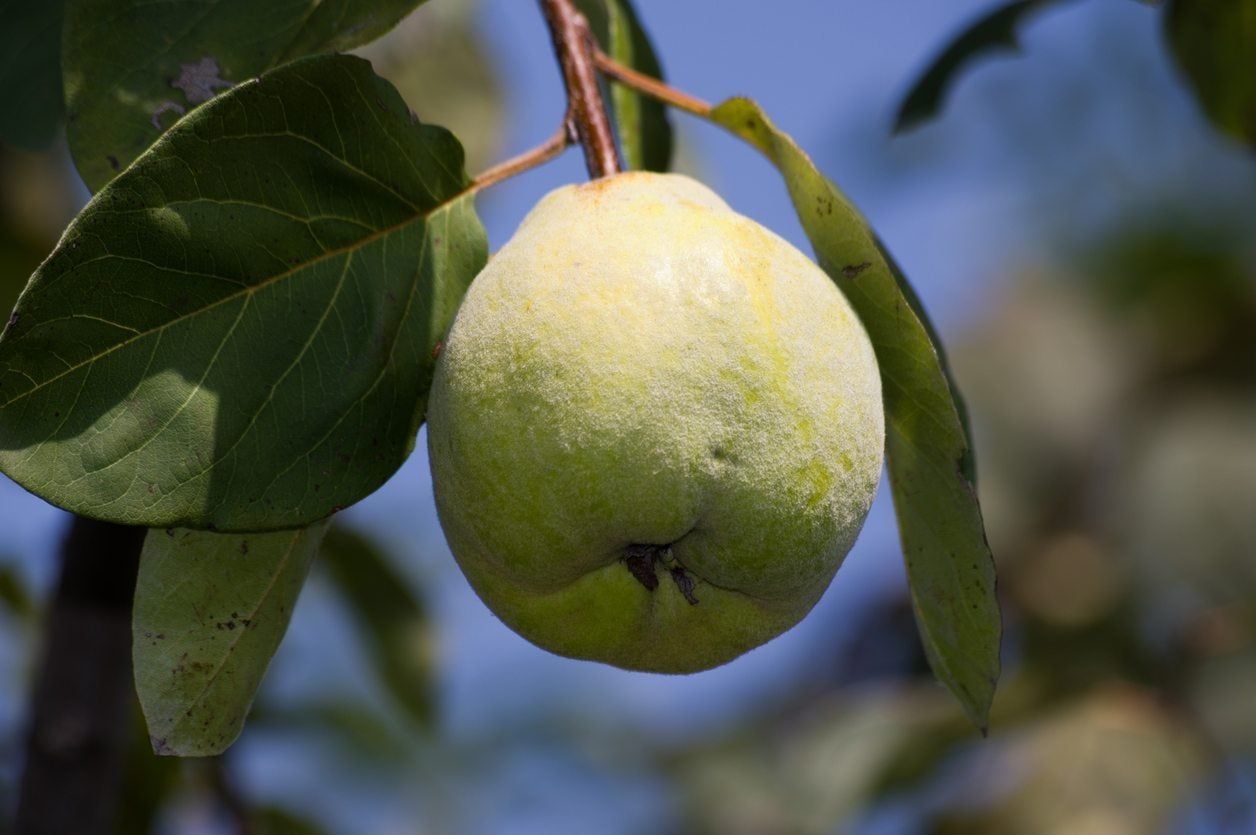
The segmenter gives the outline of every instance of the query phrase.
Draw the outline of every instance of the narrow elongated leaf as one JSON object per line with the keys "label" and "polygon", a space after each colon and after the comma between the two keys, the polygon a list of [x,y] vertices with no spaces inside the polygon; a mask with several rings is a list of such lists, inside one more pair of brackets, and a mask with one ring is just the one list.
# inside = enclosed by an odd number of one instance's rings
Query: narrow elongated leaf
{"label": "narrow elongated leaf", "polygon": [[973,721],[984,729],[999,672],[1000,617],[995,592],[994,566],[970,473],[971,449],[941,351],[906,281],[892,266],[866,222],[833,184],[823,177],[795,143],[772,125],[754,102],[736,97],[715,107],[711,118],[764,153],[782,173],[799,218],[821,265],[851,302],[869,334],[878,359],[885,401],[888,468],[916,616],[922,640],[935,674],[955,694]]}
{"label": "narrow elongated leaf", "polygon": [[[666,172],[670,167],[673,144],[672,130],[665,108],[662,104],[618,83],[610,82],[609,87],[611,109],[625,167]],[[660,62],[630,0],[576,0],[576,5],[586,17],[595,36],[605,52],[620,63],[656,78],[663,78]]]}
{"label": "narrow elongated leaf", "polygon": [[1256,0],[1172,0],[1166,10],[1164,20],[1165,34],[1172,53],[1191,86],[1202,108],[1217,128],[1252,147],[1256,147]]}
{"label": "narrow elongated leaf", "polygon": [[320,558],[362,630],[366,649],[378,672],[380,680],[399,706],[420,726],[430,725],[433,716],[434,686],[430,647],[432,630],[424,606],[375,545],[361,535],[335,526],[324,539]]}
{"label": "narrow elongated leaf", "polygon": [[64,1],[60,0],[0,0],[0,142],[31,150],[45,148],[56,134],[63,111],[61,60],[61,37]]}
{"label": "narrow elongated leaf", "polygon": [[34,276],[0,341],[0,469],[31,491],[77,514],[132,524],[239,532],[301,527],[359,500],[382,484],[409,454],[425,408],[434,352],[468,284],[486,260],[486,240],[473,208],[460,145],[446,130],[417,123],[394,90],[357,57],[323,56],[294,62],[219,97],[190,116],[92,200]]}
{"label": "narrow elongated leaf", "polygon": [[975,21],[934,58],[912,87],[900,106],[893,125],[893,133],[900,133],[937,116],[947,93],[962,71],[981,56],[1000,50],[1015,50],[1018,46],[1017,29],[1029,14],[1062,0],[1017,0],[1003,4]]}
{"label": "narrow elongated leaf", "polygon": [[151,144],[177,118],[224,90],[291,60],[318,53],[341,51],[369,42],[386,32],[424,0],[173,0],[157,3],[146,0],[68,0],[64,42],[65,95],[68,112],[68,141],[79,172],[92,191],[100,188]]}
{"label": "narrow elongated leaf", "polygon": [[162,755],[207,756],[221,753],[237,738],[263,675],[288,626],[294,606],[327,524],[322,523],[311,528],[266,534],[228,535],[182,530],[151,530],[146,538],[137,582],[133,620],[133,655],[137,690],[155,752]]}

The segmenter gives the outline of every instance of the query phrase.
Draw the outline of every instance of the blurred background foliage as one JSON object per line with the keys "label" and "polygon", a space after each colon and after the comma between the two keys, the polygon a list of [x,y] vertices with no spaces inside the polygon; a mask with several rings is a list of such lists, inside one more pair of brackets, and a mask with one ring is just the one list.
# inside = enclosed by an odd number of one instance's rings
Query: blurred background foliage
{"label": "blurred background foliage", "polygon": [[[953,363],[974,419],[983,504],[1000,573],[1007,660],[988,739],[977,738],[948,695],[932,680],[917,640],[905,586],[843,571],[836,583],[861,583],[850,610],[821,606],[800,645],[804,661],[732,704],[672,701],[613,719],[597,705],[614,701],[604,679],[564,679],[541,700],[516,665],[487,680],[493,723],[468,728],[450,653],[476,644],[448,633],[463,623],[442,591],[451,572],[437,531],[409,532],[390,506],[353,516],[332,534],[239,745],[221,759],[184,762],[153,757],[137,709],[118,833],[694,832],[699,833],[1038,833],[1095,835],[1256,832],[1256,172],[1250,152],[1212,132],[1175,77],[1158,28],[1130,26],[1140,12],[1062,3],[1035,64],[1032,31],[1025,64],[965,70],[939,122],[891,141],[888,100],[862,106],[865,119],[839,118],[814,156],[893,230],[922,200],[947,234],[963,200],[997,199],[991,237],[908,252],[908,270],[939,252],[983,266],[947,287],[962,301],[939,304]],[[426,120],[450,126],[465,143],[472,172],[499,158],[520,110],[493,50],[517,35],[478,4],[433,2],[365,52]],[[6,309],[85,197],[61,146],[41,155],[0,149],[0,308]],[[20,698],[27,690],[48,570],[0,537],[0,833],[15,791],[23,731]],[[897,565],[894,538],[870,531],[861,546],[877,564]],[[680,131],[685,158],[703,160],[704,135]],[[34,506],[9,489],[1,517]],[[914,42],[943,46],[946,32],[931,29]],[[665,16],[659,3],[639,3],[645,21]],[[494,195],[483,199],[491,233],[494,229]],[[925,296],[938,293],[916,269]],[[832,22],[814,3],[805,14]],[[844,639],[825,637],[840,620]]]}

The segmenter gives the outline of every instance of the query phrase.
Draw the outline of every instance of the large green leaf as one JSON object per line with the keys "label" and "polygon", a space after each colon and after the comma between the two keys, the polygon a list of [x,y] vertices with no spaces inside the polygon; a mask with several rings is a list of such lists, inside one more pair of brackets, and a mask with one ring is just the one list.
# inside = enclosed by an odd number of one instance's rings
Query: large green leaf
{"label": "large green leaf", "polygon": [[904,278],[893,268],[866,222],[835,186],[822,176],[792,140],[773,126],[753,101],[735,97],[714,108],[711,118],[764,153],[782,173],[799,218],[822,266],[854,306],[871,338],[880,367],[886,411],[888,469],[916,616],[923,643],[937,677],[952,690],[976,725],[985,726],[999,671],[1000,617],[995,592],[994,566],[972,480],[970,445],[948,377],[945,360]]}
{"label": "large green leaf", "polygon": [[172,0],[157,3],[146,0],[69,0],[66,12],[63,61],[70,147],[81,176],[92,190],[97,190],[148,147],[178,117],[231,85],[245,81],[286,62],[312,54],[347,50],[383,35],[423,0]]}
{"label": "large green leaf", "polygon": [[238,736],[260,682],[288,626],[294,606],[327,524],[322,523],[309,529],[254,535],[227,535],[184,530],[151,530],[146,538],[137,582],[133,619],[133,655],[137,690],[155,753],[164,755],[209,756],[223,752]]}
{"label": "large green leaf", "polygon": [[[666,171],[670,168],[673,142],[672,133],[665,106],[619,83],[611,82],[609,86],[611,110],[624,163],[627,168]],[[620,63],[656,78],[662,78],[662,70],[656,54],[635,10],[629,0],[575,0],[575,4],[586,17],[595,36],[605,52]]]}
{"label": "large green leaf", "polygon": [[360,499],[381,485],[409,454],[424,411],[434,362],[433,353],[466,288],[487,257],[457,139],[441,128],[418,124],[396,92],[359,58],[325,55],[294,62],[219,97],[189,116],[91,201],[35,275],[0,342],[0,470],[43,498],[81,515],[132,524],[239,532],[301,527]]}
{"label": "large green leaf", "polygon": [[1018,46],[1017,31],[1023,19],[1031,13],[1062,0],[1017,0],[1001,5],[973,22],[936,56],[916,81],[900,106],[893,127],[895,133],[905,131],[936,116],[950,87],[954,84],[960,72],[981,56],[1002,49],[1014,49]]}
{"label": "large green leaf", "polygon": [[1164,17],[1165,32],[1171,51],[1193,89],[1204,111],[1218,128],[1252,147],[1256,147],[1256,0],[1171,0]]}
{"label": "large green leaf", "polygon": [[55,135],[63,112],[61,61],[61,37],[64,0],[0,0],[0,141],[30,150],[46,147]]}
{"label": "large green leaf", "polygon": [[422,602],[410,589],[405,579],[397,574],[384,553],[365,537],[340,527],[333,527],[325,538],[319,564],[326,567],[361,629],[368,654],[378,671],[380,679],[395,701],[419,725],[428,725],[432,722],[434,693],[431,646],[431,626]]}

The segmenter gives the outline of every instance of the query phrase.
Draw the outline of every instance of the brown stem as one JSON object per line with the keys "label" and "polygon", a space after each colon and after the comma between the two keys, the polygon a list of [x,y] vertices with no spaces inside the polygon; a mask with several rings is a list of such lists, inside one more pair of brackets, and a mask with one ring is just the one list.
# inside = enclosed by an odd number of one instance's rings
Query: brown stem
{"label": "brown stem", "polygon": [[569,0],[538,0],[552,37],[555,53],[559,63],[567,93],[568,105],[583,148],[590,177],[597,178],[611,175],[621,171],[617,150],[595,71],[591,37],[587,22]]}
{"label": "brown stem", "polygon": [[42,655],[31,700],[32,712],[14,832],[18,835],[73,832],[85,835],[103,835],[112,831],[125,750],[128,742],[134,686],[132,680],[130,615],[144,530],[75,517],[61,548],[62,566],[60,579],[46,619]]}
{"label": "brown stem", "polygon": [[543,163],[559,155],[578,138],[572,117],[568,115],[555,133],[543,143],[516,156],[497,164],[482,172],[473,179],[470,190],[474,192],[493,185]]}
{"label": "brown stem", "polygon": [[630,68],[616,61],[600,49],[593,49],[593,61],[598,71],[610,78],[661,102],[701,117],[709,117],[713,108],[711,104],[670,86],[659,80]]}

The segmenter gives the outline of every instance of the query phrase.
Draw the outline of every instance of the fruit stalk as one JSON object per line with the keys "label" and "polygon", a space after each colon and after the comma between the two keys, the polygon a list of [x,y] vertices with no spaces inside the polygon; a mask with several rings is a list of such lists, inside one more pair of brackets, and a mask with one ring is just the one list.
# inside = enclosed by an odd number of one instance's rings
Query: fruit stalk
{"label": "fruit stalk", "polygon": [[599,85],[594,63],[592,37],[586,20],[575,8],[570,0],[538,0],[552,37],[555,53],[562,73],[569,106],[584,153],[590,177],[594,179],[619,173],[621,167],[609,120]]}
{"label": "fruit stalk", "polygon": [[558,156],[570,145],[579,140],[574,121],[569,112],[556,132],[542,144],[493,166],[477,175],[472,182],[472,190],[478,191],[521,173]]}

